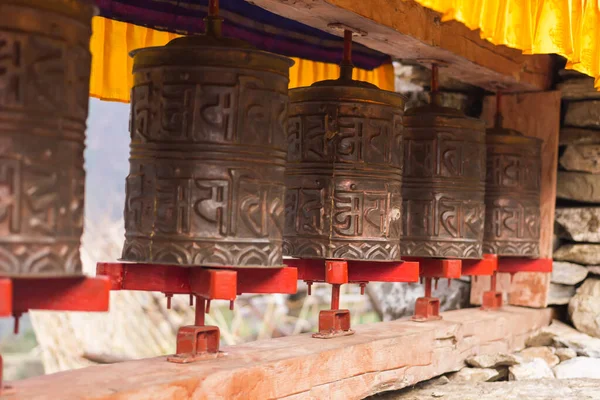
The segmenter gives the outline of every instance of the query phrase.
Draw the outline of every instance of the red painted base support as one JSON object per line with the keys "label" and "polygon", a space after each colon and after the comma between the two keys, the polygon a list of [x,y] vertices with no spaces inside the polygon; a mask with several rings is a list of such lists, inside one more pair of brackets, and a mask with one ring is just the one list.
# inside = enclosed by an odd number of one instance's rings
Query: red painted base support
{"label": "red painted base support", "polygon": [[354,334],[354,332],[350,326],[350,314],[349,310],[331,309],[333,310],[322,310],[319,315],[319,332],[312,335],[314,338],[327,339],[342,336],[346,336]]}
{"label": "red painted base support", "polygon": [[420,266],[420,277],[424,280],[425,292],[425,296],[417,299],[415,306],[415,312],[411,320],[418,322],[426,322],[441,319],[440,312],[440,300],[432,295],[432,280],[435,279],[435,288],[437,289],[438,280],[442,278],[448,279],[448,285],[454,279],[460,278],[462,271],[462,261],[457,259],[437,259],[415,258],[408,258],[409,260],[418,262]]}
{"label": "red painted base support", "polygon": [[97,263],[97,274],[110,277],[111,290],[131,290],[163,292],[167,298],[168,309],[170,304],[170,300],[174,294],[188,294],[192,305],[195,296],[196,308],[194,325],[180,327],[177,336],[177,353],[167,358],[170,363],[187,363],[219,357],[220,328],[214,326],[205,326],[205,313],[209,312],[210,300],[230,300],[230,309],[233,309],[233,303],[237,295],[244,293],[253,293],[266,294],[277,293],[294,294],[297,290],[297,269],[286,267],[269,269],[263,268],[222,268],[184,267],[173,265],[139,264],[130,263]]}
{"label": "red painted base support", "polygon": [[311,295],[311,287],[314,282],[325,282],[332,285],[332,292],[331,309],[319,312],[319,331],[312,336],[315,338],[326,339],[350,335],[354,333],[350,328],[350,310],[339,310],[339,303],[340,289],[342,284],[355,283],[360,285],[362,295],[367,284],[372,281],[387,282],[417,282],[419,277],[419,264],[415,262],[386,262],[339,260],[305,259],[285,259],[286,265],[297,268],[298,272],[298,279],[306,281],[308,288],[308,294]]}
{"label": "red painted base support", "polygon": [[433,297],[421,297],[416,300],[415,307],[415,312],[412,317],[412,321],[423,322],[442,319],[440,315],[440,299]]}

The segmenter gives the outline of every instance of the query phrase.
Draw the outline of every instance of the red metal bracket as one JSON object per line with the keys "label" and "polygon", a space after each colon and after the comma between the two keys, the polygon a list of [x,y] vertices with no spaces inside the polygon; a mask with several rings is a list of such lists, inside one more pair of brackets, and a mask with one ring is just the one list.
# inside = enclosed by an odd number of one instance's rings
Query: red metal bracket
{"label": "red metal bracket", "polygon": [[462,260],[462,275],[469,276],[491,276],[497,271],[498,267],[498,259],[497,255],[493,254],[484,254],[482,259],[478,260],[474,260],[468,259]]}
{"label": "red metal bracket", "polygon": [[97,275],[105,275],[109,277],[112,290],[131,290],[164,292],[167,297],[167,307],[170,308],[170,299],[175,294],[188,294],[192,303],[196,298],[196,308],[194,325],[180,327],[177,336],[177,353],[167,358],[168,362],[187,363],[218,357],[220,333],[218,326],[205,326],[205,313],[209,312],[211,300],[230,300],[230,308],[233,309],[233,303],[237,295],[245,293],[277,293],[294,294],[297,290],[298,273],[295,268],[286,267],[273,269],[257,268],[221,268],[185,267],[170,265],[123,263],[97,263]]}
{"label": "red metal bracket", "polygon": [[0,317],[10,316],[12,313],[12,300],[13,296],[12,289],[12,281],[7,278],[0,278]]}
{"label": "red metal bracket", "polygon": [[462,260],[454,259],[437,259],[415,258],[405,258],[408,260],[420,263],[420,276],[425,282],[425,296],[417,299],[415,306],[415,312],[412,318],[414,321],[423,322],[441,319],[440,312],[440,302],[438,298],[432,296],[432,280],[435,279],[435,286],[437,290],[438,279],[443,278],[448,279],[449,286],[452,279],[456,279],[460,277],[462,273]]}
{"label": "red metal bracket", "polygon": [[503,273],[509,273],[513,275],[518,272],[535,272],[552,273],[552,258],[532,259],[522,258],[502,257],[498,261],[498,272]]}
{"label": "red metal bracket", "polygon": [[350,310],[339,310],[339,299],[341,284],[356,283],[360,285],[362,295],[368,282],[374,281],[385,282],[418,282],[419,276],[419,264],[415,262],[383,262],[340,260],[298,259],[286,259],[283,263],[298,270],[298,279],[306,281],[308,288],[308,294],[311,295],[311,285],[315,282],[326,282],[332,285],[332,294],[331,309],[319,312],[319,332],[312,336],[316,338],[330,338],[349,335],[354,333],[350,328]]}
{"label": "red metal bracket", "polygon": [[0,316],[13,315],[15,319],[15,333],[18,333],[20,316],[30,310],[77,311],[100,312],[109,311],[109,301],[110,281],[105,277],[82,277],[30,278],[0,278]]}

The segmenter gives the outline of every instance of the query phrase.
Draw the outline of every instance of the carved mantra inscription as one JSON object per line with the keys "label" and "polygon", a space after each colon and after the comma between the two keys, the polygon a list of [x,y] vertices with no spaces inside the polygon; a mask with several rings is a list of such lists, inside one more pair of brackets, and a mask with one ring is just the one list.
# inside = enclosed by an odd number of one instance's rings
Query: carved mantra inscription
{"label": "carved mantra inscription", "polygon": [[497,254],[503,256],[522,256],[535,257],[539,256],[540,220],[541,150],[539,143],[532,140],[530,144],[505,143],[489,143],[487,149],[486,210],[484,244],[484,252]]}
{"label": "carved mantra inscription", "polygon": [[404,170],[402,191],[404,216],[403,221],[402,255],[411,256],[437,257],[481,258],[484,220],[485,147],[483,125],[481,131],[471,128],[436,127],[420,128],[406,126],[404,142]]}
{"label": "carved mantra inscription", "polygon": [[88,49],[91,32],[92,9],[89,5],[62,2],[66,14],[71,7],[83,16],[78,21],[59,14],[12,4],[0,4],[0,276],[45,276],[78,275],[81,271],[79,248],[83,228],[84,178],[83,157],[91,56]]}
{"label": "carved mantra inscription", "polygon": [[130,173],[127,177],[125,215],[126,239],[122,258],[130,261],[192,265],[257,267],[281,266],[284,213],[285,122],[287,114],[287,78],[284,73],[278,74],[264,71],[229,67],[198,67],[171,66],[167,67],[134,68],[135,84],[132,92]]}
{"label": "carved mantra inscription", "polygon": [[301,258],[337,258],[353,260],[399,260],[399,241],[401,230],[402,108],[374,104],[347,101],[331,102],[319,101],[293,102],[293,93],[288,126],[288,161],[286,171],[286,181],[284,254]]}

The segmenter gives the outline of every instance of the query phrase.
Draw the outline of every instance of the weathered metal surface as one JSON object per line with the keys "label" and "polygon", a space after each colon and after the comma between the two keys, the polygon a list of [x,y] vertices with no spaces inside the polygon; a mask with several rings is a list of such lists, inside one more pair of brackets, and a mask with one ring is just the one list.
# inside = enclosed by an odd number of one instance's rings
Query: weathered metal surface
{"label": "weathered metal surface", "polygon": [[437,106],[434,99],[434,104],[407,111],[405,117],[403,191],[403,237],[401,241],[403,256],[458,258],[481,258],[484,221],[485,149],[485,130],[483,121],[463,116],[458,110]]}
{"label": "weathered metal surface", "polygon": [[126,239],[122,256],[123,260],[150,263],[203,266],[258,267],[282,267],[282,232],[284,220],[284,174],[286,147],[284,124],[287,116],[288,69],[292,62],[289,58],[238,46],[236,41],[209,37],[172,40],[167,46],[139,50],[134,55],[134,85],[132,93],[130,174],[127,178],[125,216]]}
{"label": "weathered metal surface", "polygon": [[539,257],[540,223],[541,148],[542,140],[524,136],[516,131],[499,127],[488,129],[487,136],[487,171],[485,200],[486,208],[484,243],[484,252],[504,256]]}
{"label": "weathered metal surface", "polygon": [[30,277],[78,275],[82,272],[79,249],[83,225],[84,187],[85,172],[83,167],[85,128],[88,111],[88,96],[91,56],[89,50],[91,31],[91,20],[95,10],[91,2],[62,0],[3,0],[0,4],[0,276]]}
{"label": "weathered metal surface", "polygon": [[300,258],[395,261],[400,259],[399,246],[401,227],[402,120],[404,99],[401,95],[385,91],[354,81],[341,79],[337,81],[327,81],[305,88],[291,90],[288,129],[288,161],[286,167],[286,188],[284,242],[284,254]]}

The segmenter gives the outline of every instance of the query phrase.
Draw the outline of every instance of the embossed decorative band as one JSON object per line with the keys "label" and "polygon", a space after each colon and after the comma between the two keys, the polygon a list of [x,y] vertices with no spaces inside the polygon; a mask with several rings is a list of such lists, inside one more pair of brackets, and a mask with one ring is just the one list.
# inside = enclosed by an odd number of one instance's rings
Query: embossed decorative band
{"label": "embossed decorative band", "polygon": [[10,0],[0,2],[0,276],[31,277],[81,275],[80,240],[83,228],[84,186],[85,175],[83,157],[91,59],[89,44],[91,33],[91,20],[95,10],[91,2],[58,0]]}
{"label": "embossed decorative band", "polygon": [[502,256],[539,257],[540,221],[541,142],[541,140],[527,137],[516,131],[497,126],[488,130],[487,145],[486,210],[484,244],[484,251]]}
{"label": "embossed decorative band", "polygon": [[484,225],[485,151],[485,134],[483,122],[463,116],[459,111],[434,105],[409,110],[405,117],[404,154],[404,167],[402,195],[403,199],[403,237],[401,241],[401,253],[404,256],[458,258],[481,258]]}
{"label": "embossed decorative band", "polygon": [[284,245],[284,254],[300,258],[313,258],[390,261],[399,260],[399,242],[401,227],[402,117],[404,98],[396,94],[372,88],[358,87],[332,81],[331,85],[316,86],[291,90],[290,116],[288,122],[288,160],[286,168],[286,183]]}
{"label": "embossed decorative band", "polygon": [[127,178],[125,216],[126,238],[122,259],[129,261],[182,265],[248,267],[280,267],[282,263],[282,241],[284,218],[285,123],[287,116],[288,98],[287,94],[289,59],[260,51],[230,47],[207,47],[173,42],[162,48],[141,49],[134,54],[134,87],[132,92],[130,173]]}

